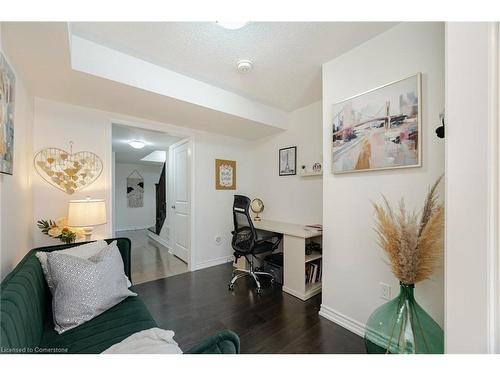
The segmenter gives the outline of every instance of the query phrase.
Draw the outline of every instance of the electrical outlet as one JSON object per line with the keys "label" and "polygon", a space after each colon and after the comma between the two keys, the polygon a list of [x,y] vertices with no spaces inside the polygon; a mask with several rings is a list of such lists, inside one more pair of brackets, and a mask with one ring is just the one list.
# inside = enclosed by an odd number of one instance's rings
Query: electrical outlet
{"label": "electrical outlet", "polygon": [[391,298],[391,288],[389,285],[382,282],[381,281],[379,285],[380,287],[380,298],[387,300],[390,300]]}

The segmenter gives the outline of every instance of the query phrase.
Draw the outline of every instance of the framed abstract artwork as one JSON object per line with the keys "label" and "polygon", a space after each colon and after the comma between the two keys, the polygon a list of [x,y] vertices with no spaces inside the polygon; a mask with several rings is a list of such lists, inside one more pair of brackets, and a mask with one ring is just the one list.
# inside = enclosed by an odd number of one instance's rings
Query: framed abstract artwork
{"label": "framed abstract artwork", "polygon": [[412,76],[388,84],[344,100],[333,105],[332,136],[332,170],[333,174],[365,171],[415,167],[421,167],[421,118],[422,114],[421,105],[421,72]]}
{"label": "framed abstract artwork", "polygon": [[215,172],[216,190],[236,190],[236,161],[217,159],[215,161]]}
{"label": "framed abstract artwork", "polygon": [[144,179],[140,173],[136,169],[126,178],[127,186],[127,200],[129,208],[139,208],[144,206]]}
{"label": "framed abstract artwork", "polygon": [[279,175],[282,176],[296,175],[297,169],[296,171],[297,157],[297,146],[290,147],[279,149]]}
{"label": "framed abstract artwork", "polygon": [[15,92],[15,77],[13,72],[2,53],[0,53],[0,173],[13,175],[14,142],[14,124]]}

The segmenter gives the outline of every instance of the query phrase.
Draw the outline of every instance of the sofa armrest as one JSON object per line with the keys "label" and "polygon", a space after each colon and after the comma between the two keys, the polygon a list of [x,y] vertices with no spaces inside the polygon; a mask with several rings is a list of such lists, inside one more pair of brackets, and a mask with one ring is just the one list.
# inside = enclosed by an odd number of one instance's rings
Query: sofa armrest
{"label": "sofa armrest", "polygon": [[229,330],[224,330],[209,338],[185,352],[185,354],[240,354],[240,342],[239,338],[237,334]]}

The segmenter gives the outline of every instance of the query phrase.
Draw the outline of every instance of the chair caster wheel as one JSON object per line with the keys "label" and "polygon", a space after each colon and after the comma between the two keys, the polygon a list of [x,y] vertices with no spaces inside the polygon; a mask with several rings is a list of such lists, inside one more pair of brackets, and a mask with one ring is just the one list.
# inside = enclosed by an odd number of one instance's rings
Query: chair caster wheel
{"label": "chair caster wheel", "polygon": [[256,288],[256,293],[259,294],[261,293],[261,288]]}
{"label": "chair caster wheel", "polygon": [[228,284],[228,290],[232,290],[230,291],[234,290],[234,284],[230,284],[232,283]]}
{"label": "chair caster wheel", "polygon": [[275,283],[275,282],[274,278],[271,278],[270,282],[273,286]]}

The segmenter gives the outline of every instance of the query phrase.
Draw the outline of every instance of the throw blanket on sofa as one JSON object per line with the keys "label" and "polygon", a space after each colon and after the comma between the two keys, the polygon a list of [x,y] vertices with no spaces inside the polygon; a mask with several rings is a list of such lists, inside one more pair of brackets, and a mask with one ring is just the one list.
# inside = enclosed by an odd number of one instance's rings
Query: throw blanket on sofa
{"label": "throw blanket on sofa", "polygon": [[133,334],[122,341],[112,346],[103,352],[103,354],[183,354],[177,343],[173,340],[174,332],[169,330],[163,330],[159,328],[151,328]]}

